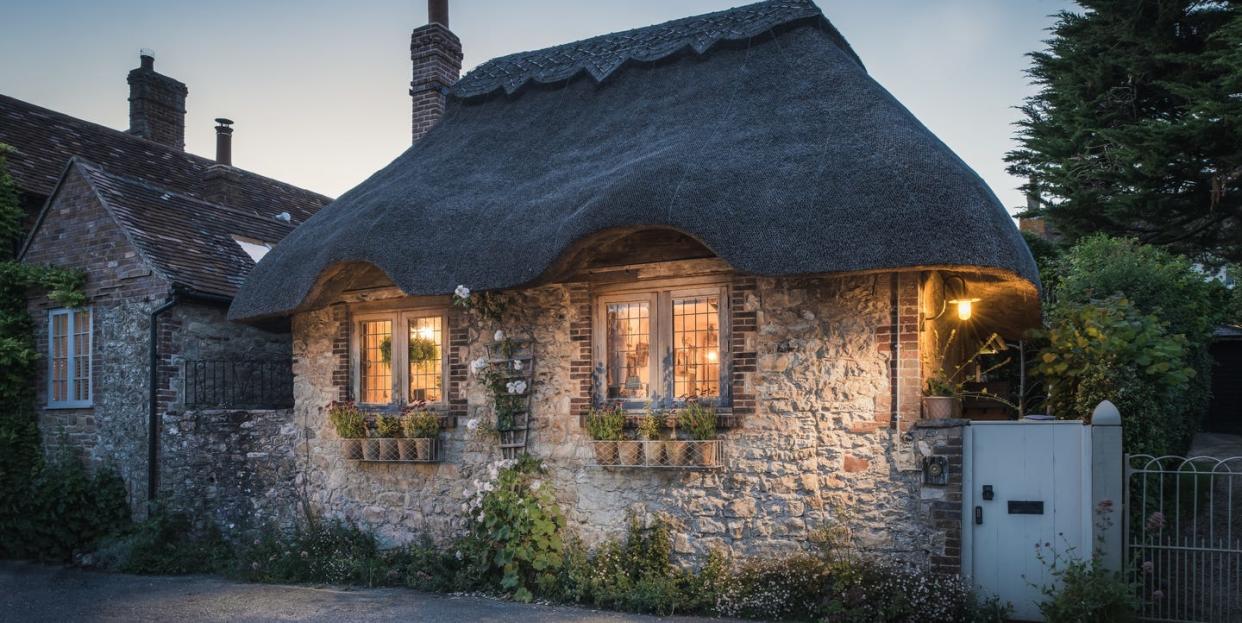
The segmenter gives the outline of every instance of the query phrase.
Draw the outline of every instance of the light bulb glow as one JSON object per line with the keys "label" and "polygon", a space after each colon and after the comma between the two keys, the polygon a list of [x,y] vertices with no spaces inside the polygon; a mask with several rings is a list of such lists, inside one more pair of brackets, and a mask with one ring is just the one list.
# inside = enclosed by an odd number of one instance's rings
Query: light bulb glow
{"label": "light bulb glow", "polygon": [[434,329],[431,327],[425,326],[418,329],[418,334],[420,338],[431,340],[429,339],[434,339]]}
{"label": "light bulb glow", "polygon": [[972,301],[967,300],[957,302],[957,312],[959,319],[964,321],[970,319],[972,315]]}
{"label": "light bulb glow", "polygon": [[709,363],[714,363],[718,362],[718,352],[715,350],[709,350],[706,355],[706,358]]}

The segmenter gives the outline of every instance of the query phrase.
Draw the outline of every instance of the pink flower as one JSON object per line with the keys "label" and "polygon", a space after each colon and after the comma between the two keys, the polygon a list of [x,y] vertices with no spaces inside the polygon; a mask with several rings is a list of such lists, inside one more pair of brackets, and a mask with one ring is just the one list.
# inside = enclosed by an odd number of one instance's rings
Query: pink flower
{"label": "pink flower", "polygon": [[1148,516],[1146,523],[1146,527],[1148,531],[1157,531],[1162,529],[1166,526],[1165,516],[1162,512],[1157,511]]}

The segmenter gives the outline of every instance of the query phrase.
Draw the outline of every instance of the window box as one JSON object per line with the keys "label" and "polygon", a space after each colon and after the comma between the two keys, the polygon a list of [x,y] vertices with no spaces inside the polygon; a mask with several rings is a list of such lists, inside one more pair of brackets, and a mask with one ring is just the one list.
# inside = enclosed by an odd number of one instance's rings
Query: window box
{"label": "window box", "polygon": [[443,447],[441,438],[383,438],[349,439],[341,440],[341,456],[346,460],[362,463],[438,463],[442,461]]}
{"label": "window box", "polygon": [[723,467],[722,453],[723,440],[715,439],[711,440],[591,441],[595,467],[662,468],[695,470],[716,469]]}

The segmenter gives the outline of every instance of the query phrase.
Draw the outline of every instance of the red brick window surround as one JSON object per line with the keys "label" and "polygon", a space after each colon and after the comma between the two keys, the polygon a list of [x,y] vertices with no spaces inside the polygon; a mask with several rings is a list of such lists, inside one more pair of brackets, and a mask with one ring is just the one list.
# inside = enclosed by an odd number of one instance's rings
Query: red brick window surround
{"label": "red brick window surround", "polygon": [[595,369],[600,372],[594,391],[597,401],[603,403],[621,402],[626,408],[641,409],[652,403],[665,407],[677,405],[690,398],[721,406],[730,406],[732,385],[728,376],[731,341],[729,335],[730,313],[728,283],[718,279],[652,281],[596,288],[593,311],[592,350]]}
{"label": "red brick window surround", "polygon": [[49,312],[48,333],[49,363],[47,402],[47,408],[79,408],[90,407],[92,403],[92,375],[93,327],[92,311],[90,307],[79,309],[54,309]]}
{"label": "red brick window surround", "polygon": [[[424,403],[432,406],[448,404],[450,395],[446,389],[454,386],[450,374],[457,362],[449,360],[449,342],[452,335],[446,309],[441,307],[360,314],[354,316],[351,323],[350,354],[353,365],[352,386],[360,404],[378,406]],[[431,358],[412,361],[409,356],[412,350],[421,357],[431,350]]]}

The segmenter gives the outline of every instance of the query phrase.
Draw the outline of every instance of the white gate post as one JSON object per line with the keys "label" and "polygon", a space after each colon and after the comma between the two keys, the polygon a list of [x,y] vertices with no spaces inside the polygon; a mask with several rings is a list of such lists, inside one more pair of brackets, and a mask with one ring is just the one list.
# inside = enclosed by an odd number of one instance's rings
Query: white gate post
{"label": "white gate post", "polygon": [[1114,571],[1121,571],[1123,556],[1123,515],[1126,511],[1122,506],[1124,495],[1124,461],[1121,420],[1118,409],[1109,400],[1103,400],[1093,411],[1091,421],[1091,508],[1087,511],[1094,513],[1102,500],[1111,501],[1112,512],[1106,515],[1107,526],[1093,520],[1093,544],[1099,549],[1100,560],[1104,568]]}

